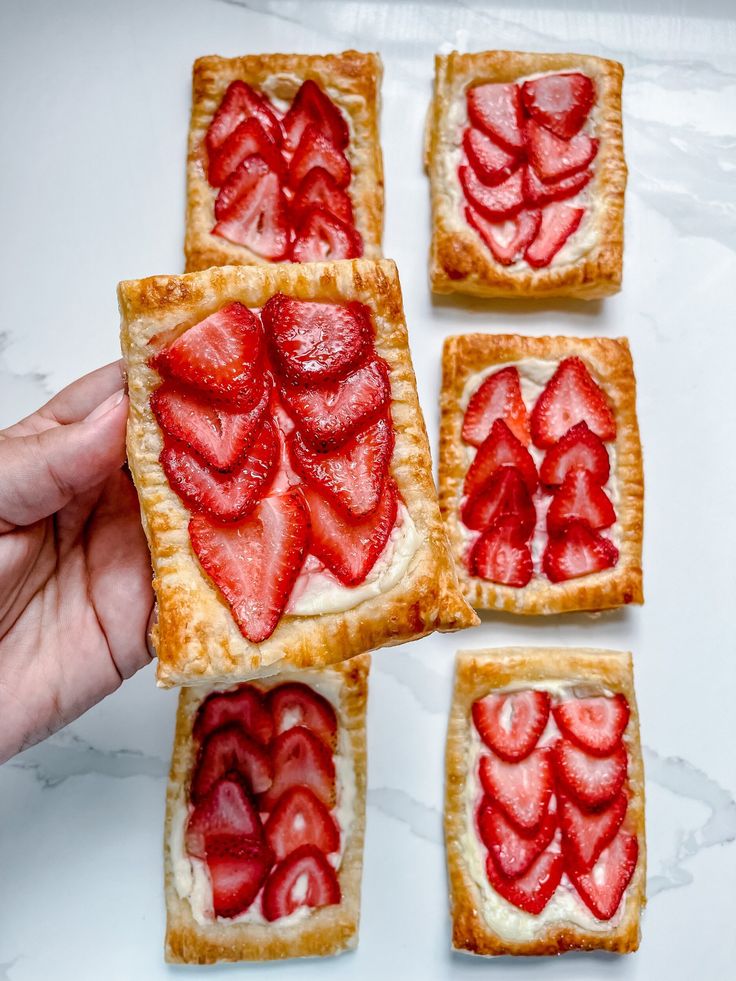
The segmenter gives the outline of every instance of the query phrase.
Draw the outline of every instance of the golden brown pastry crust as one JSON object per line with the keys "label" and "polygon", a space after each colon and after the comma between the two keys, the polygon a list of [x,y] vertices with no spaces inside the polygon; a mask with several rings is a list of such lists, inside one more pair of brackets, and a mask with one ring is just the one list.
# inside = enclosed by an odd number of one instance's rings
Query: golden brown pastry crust
{"label": "golden brown pastry crust", "polygon": [[211,187],[206,177],[207,154],[203,141],[213,116],[229,84],[235,80],[241,80],[277,98],[291,101],[303,81],[311,79],[318,83],[345,115],[350,129],[350,142],[345,151],[352,169],[352,178],[348,191],[353,205],[355,226],[363,238],[365,258],[380,257],[383,220],[383,169],[379,130],[380,92],[382,65],[379,55],[350,50],[339,54],[321,55],[276,54],[243,56],[229,59],[213,56],[199,58],[193,65],[192,105],[187,166],[187,209],[185,251],[186,271],[196,271],[215,265],[262,263],[266,261],[246,248],[211,234],[214,223],[214,206],[217,190]]}
{"label": "golden brown pastry crust", "polygon": [[[622,652],[593,649],[518,648],[458,652],[455,685],[448,728],[446,758],[445,829],[454,948],[477,954],[550,955],[573,949],[601,949],[618,953],[632,952],[638,948],[640,936],[640,913],[646,902],[645,786],[631,654]],[[467,773],[467,754],[472,723],[471,708],[474,701],[494,690],[526,682],[533,683],[549,679],[599,684],[612,692],[625,694],[631,713],[624,736],[629,758],[628,776],[630,797],[624,828],[638,836],[639,850],[638,862],[625,896],[623,916],[606,932],[589,932],[570,924],[552,924],[532,941],[517,942],[506,940],[492,929],[480,912],[481,898],[477,885],[469,874],[461,845],[464,822],[464,790]]]}
{"label": "golden brown pastry crust", "polygon": [[365,819],[366,771],[366,713],[370,656],[362,655],[340,665],[319,671],[293,673],[259,682],[260,687],[270,687],[286,680],[299,680],[307,684],[320,678],[334,676],[341,682],[339,704],[335,705],[339,726],[346,731],[353,759],[356,790],[354,816],[338,874],[342,895],[341,904],[314,910],[305,920],[281,928],[276,920],[273,924],[212,922],[204,926],[194,920],[188,900],[179,896],[176,888],[170,844],[174,813],[185,799],[196,757],[197,746],[192,737],[192,728],[198,707],[210,689],[186,688],[181,690],[177,715],[175,739],[167,795],[164,853],[167,923],[165,954],[166,962],[204,964],[222,961],[264,960],[337,954],[357,947]]}
{"label": "golden brown pastry crust", "polygon": [[[127,444],[129,464],[140,498],[143,524],[151,550],[159,618],[152,637],[159,657],[157,678],[160,686],[236,680],[273,673],[287,666],[324,666],[369,650],[414,639],[436,630],[453,630],[476,624],[478,619],[462,598],[439,512],[425,427],[417,396],[396,266],[391,261],[347,260],[333,263],[219,267],[198,273],[125,282],[119,285],[122,347],[127,366],[130,403]],[[235,624],[226,601],[197,563],[187,531],[189,512],[170,488],[158,460],[163,439],[149,407],[149,397],[160,378],[148,365],[149,358],[179,334],[231,300],[237,300],[249,307],[260,307],[278,291],[304,299],[344,301],[358,300],[371,308],[376,330],[376,351],[389,364],[396,443],[390,469],[421,539],[401,583],[343,613],[282,617],[272,636],[259,645],[248,642]]]}
{"label": "golden brown pastry crust", "polygon": [[[524,337],[519,335],[467,334],[447,338],[443,350],[439,477],[440,504],[463,593],[474,608],[534,615],[615,608],[628,603],[643,603],[642,573],[643,499],[644,490],[642,460],[636,409],[636,382],[627,338]],[[556,584],[537,574],[524,589],[498,585],[469,575],[464,559],[464,543],[459,505],[467,464],[461,435],[464,411],[460,401],[468,378],[487,367],[529,358],[557,361],[573,355],[581,358],[607,396],[616,420],[615,461],[611,464],[618,483],[617,523],[620,529],[619,560],[614,568]]]}
{"label": "golden brown pastry crust", "polygon": [[[617,62],[580,54],[543,54],[501,51],[440,55],[436,57],[434,95],[428,119],[424,161],[430,176],[433,230],[430,257],[430,286],[435,293],[458,292],[488,297],[544,297],[563,296],[594,300],[619,291],[622,277],[624,199],[627,171],[623,149],[621,94],[623,67]],[[446,164],[466,120],[466,89],[489,82],[512,82],[529,74],[579,69],[595,80],[598,118],[595,132],[600,141],[589,193],[601,203],[595,216],[599,242],[591,251],[572,262],[535,269],[526,265],[514,272],[496,261],[477,233],[466,222],[461,209],[452,200],[451,187],[460,186],[456,172]],[[459,99],[462,116],[453,120],[450,109]]]}

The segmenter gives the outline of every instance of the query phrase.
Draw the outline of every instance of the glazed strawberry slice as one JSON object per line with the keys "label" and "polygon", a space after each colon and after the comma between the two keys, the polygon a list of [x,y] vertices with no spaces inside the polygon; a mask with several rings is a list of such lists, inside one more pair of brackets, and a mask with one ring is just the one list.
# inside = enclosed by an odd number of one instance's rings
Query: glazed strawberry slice
{"label": "glazed strawberry slice", "polygon": [[151,364],[162,375],[178,380],[213,398],[245,408],[254,405],[262,395],[262,374],[258,368],[262,350],[262,327],[257,317],[240,303],[235,302],[227,305],[187,330],[152,359]]}
{"label": "glazed strawberry slice", "polygon": [[253,794],[264,793],[272,785],[272,767],[270,758],[266,750],[247,736],[237,723],[230,723],[207,736],[201,745],[189,793],[194,804],[204,799],[220,778],[234,771],[240,774]]}
{"label": "glazed strawberry slice", "polygon": [[530,836],[522,834],[516,826],[511,823],[489,798],[484,797],[479,808],[477,818],[479,833],[484,844],[489,851],[499,871],[507,878],[518,878],[526,872],[535,860],[549,845],[553,840],[557,826],[557,818],[555,813],[549,810],[545,814],[536,832]]}
{"label": "glazed strawberry slice", "polygon": [[601,487],[608,481],[610,474],[610,462],[607,450],[601,439],[589,429],[587,424],[584,420],[572,426],[547,452],[540,467],[540,478],[542,483],[549,487],[560,486],[569,472],[575,468],[585,468],[594,478]]}
{"label": "glazed strawberry slice", "polygon": [[555,770],[558,780],[571,796],[586,808],[594,809],[606,806],[619,794],[626,778],[628,757],[624,746],[620,744],[611,755],[604,757],[594,756],[584,751],[567,739],[562,739],[555,745]]}
{"label": "glazed strawberry slice", "polygon": [[466,474],[463,491],[470,498],[482,490],[499,467],[510,465],[518,468],[531,494],[535,491],[538,483],[536,467],[528,450],[511,431],[503,419],[497,418],[493,424],[489,434],[481,445]]}
{"label": "glazed strawberry slice", "polygon": [[514,84],[495,84],[491,83],[471,88],[467,94],[467,102],[468,114],[471,122],[489,135],[511,154],[519,154],[524,148],[523,116],[520,89]]}
{"label": "glazed strawberry slice", "polygon": [[266,839],[278,862],[302,845],[313,845],[326,855],[338,850],[340,843],[340,832],[334,819],[323,803],[308,787],[296,786],[284,792],[276,804],[268,819],[265,828]]}
{"label": "glazed strawberry slice", "polygon": [[461,510],[462,522],[470,529],[483,531],[499,523],[501,519],[508,518],[515,520],[521,538],[525,541],[531,536],[536,524],[536,511],[531,497],[519,469],[512,466],[503,466],[494,472],[487,485],[474,496],[465,500]]}
{"label": "glazed strawberry slice", "polygon": [[291,250],[291,259],[295,262],[311,262],[358,258],[363,255],[363,241],[354,226],[341,220],[325,208],[321,206],[314,205],[304,214],[296,232]]}
{"label": "glazed strawberry slice", "polygon": [[483,532],[473,546],[468,559],[469,572],[472,576],[510,587],[522,588],[531,580],[533,573],[533,562],[526,534],[514,517],[503,517],[493,527]]}
{"label": "glazed strawberry slice", "polygon": [[489,881],[493,887],[500,895],[514,906],[534,915],[541,913],[558,887],[564,870],[564,860],[560,853],[550,851],[542,853],[522,876],[509,880],[500,870],[490,852],[487,860],[486,870]]}
{"label": "glazed strawberry slice", "polygon": [[561,202],[553,202],[545,207],[542,212],[542,218],[537,235],[525,251],[524,256],[528,264],[535,268],[542,268],[548,265],[579,226],[584,214],[584,209],[571,207]]}
{"label": "glazed strawberry slice", "polygon": [[527,130],[529,162],[542,181],[557,182],[587,168],[597,154],[599,140],[593,139],[581,132],[569,140],[562,140],[543,127],[530,120]]}
{"label": "glazed strawberry slice", "polygon": [[570,357],[561,362],[534,406],[531,417],[531,431],[534,444],[542,448],[552,446],[566,434],[571,427],[582,421],[603,441],[616,439],[616,422],[605,395],[593,379],[583,361],[577,357]]}
{"label": "glazed strawberry slice", "polygon": [[315,124],[311,124],[305,129],[289,165],[288,180],[290,187],[296,189],[312,169],[318,167],[326,171],[333,179],[339,188],[346,188],[350,182],[351,176],[350,165],[343,151],[323,132]]}
{"label": "glazed strawberry slice", "polygon": [[480,779],[484,790],[513,823],[523,831],[530,833],[537,829],[548,809],[553,789],[553,774],[552,749],[547,747],[534,750],[524,759],[514,763],[508,763],[494,755],[483,755],[480,762]]}
{"label": "glazed strawberry slice", "polygon": [[349,131],[342,113],[314,81],[306,80],[296,94],[289,110],[284,117],[283,126],[286,136],[286,143],[292,150],[296,149],[306,128],[311,124],[315,124],[336,146],[343,148],[347,146],[349,141]]}
{"label": "glazed strawberry slice", "polygon": [[377,506],[369,516],[362,520],[348,519],[318,491],[305,484],[304,493],[310,510],[312,526],[311,551],[345,586],[357,586],[363,582],[383,552],[396,522],[398,504],[396,488],[393,480],[387,480]]}
{"label": "glazed strawberry slice", "polygon": [[510,153],[496,143],[487,135],[478,129],[471,127],[464,132],[463,144],[469,163],[481,181],[485,184],[491,186],[501,183],[512,174],[519,165],[521,159],[519,155]]}
{"label": "glazed strawberry slice", "polygon": [[503,222],[490,222],[468,205],[465,210],[466,221],[477,231],[496,260],[503,265],[509,265],[522,256],[525,250],[537,234],[541,221],[541,210],[523,210],[513,218]]}
{"label": "glazed strawberry slice", "polygon": [[193,728],[195,738],[202,740],[212,732],[231,723],[237,723],[246,734],[261,745],[266,746],[271,742],[274,734],[274,723],[270,712],[265,706],[261,693],[252,685],[245,683],[230,691],[210,695],[200,705]]}
{"label": "glazed strawberry slice", "polygon": [[217,220],[224,219],[229,215],[237,201],[258,184],[261,178],[272,171],[260,155],[255,154],[246,158],[227,178],[219,190],[214,207],[214,213]]}
{"label": "glazed strawberry slice", "polygon": [[373,417],[384,412],[390,401],[389,369],[385,361],[376,357],[359,367],[343,378],[321,384],[291,385],[286,381],[281,388],[282,397],[295,423],[306,442],[316,451],[325,451],[339,446]]}
{"label": "glazed strawberry slice", "polygon": [[272,745],[272,755],[274,771],[273,783],[270,789],[259,798],[260,810],[271,811],[283,793],[295,786],[305,786],[311,789],[327,808],[335,807],[335,768],[331,751],[319,737],[306,727],[296,725],[277,736]]}
{"label": "glazed strawberry slice", "polygon": [[584,522],[572,521],[563,531],[559,537],[549,539],[543,558],[543,569],[547,577],[553,582],[565,581],[594,573],[615,566],[618,560],[619,552],[612,542],[587,526]]}
{"label": "glazed strawberry slice", "polygon": [[525,205],[522,190],[522,170],[517,170],[501,183],[491,187],[482,182],[471,167],[467,165],[461,165],[458,170],[459,179],[468,202],[482,216],[492,222],[513,218]]}
{"label": "glazed strawberry slice", "polygon": [[219,470],[230,470],[245,453],[259,433],[265,410],[270,398],[270,382],[263,384],[263,391],[259,400],[247,411],[240,411],[234,407],[215,403],[193,392],[179,387],[169,382],[164,382],[151,396],[150,405],[158,423],[164,432],[189,446],[211,466]]}
{"label": "glazed strawberry slice", "polygon": [[187,852],[193,856],[202,859],[206,858],[206,842],[209,837],[224,834],[247,838],[260,842],[263,838],[263,830],[258,813],[239,774],[229,773],[221,778],[195,807],[189,817],[186,828],[185,841]]}
{"label": "glazed strawberry slice", "polygon": [[516,762],[528,756],[536,745],[547,724],[550,708],[550,700],[547,692],[532,689],[506,694],[491,694],[473,703],[472,710],[473,722],[484,743],[506,762]]}
{"label": "glazed strawberry slice", "polygon": [[597,696],[586,698],[570,698],[556,705],[553,710],[556,723],[563,733],[586,751],[595,755],[605,756],[611,753],[620,743],[629,721],[630,713],[628,702],[623,694],[617,693],[612,696]]}
{"label": "glazed strawberry slice", "polygon": [[373,331],[370,313],[365,306],[357,302],[342,304],[312,302],[274,294],[263,307],[262,318],[276,360],[282,372],[292,381],[322,384],[328,380],[343,376],[362,359],[371,344]]}
{"label": "glazed strawberry slice", "polygon": [[521,96],[524,107],[529,115],[537,122],[562,139],[569,139],[578,133],[588,116],[595,99],[595,93],[592,79],[581,73],[564,73],[544,76],[522,84]]}
{"label": "glazed strawberry slice", "polygon": [[303,906],[318,908],[338,904],[341,899],[341,890],[335,871],[320,850],[313,845],[307,844],[297,849],[275,867],[265,886],[262,903],[264,916],[270,922],[288,915]]}
{"label": "glazed strawberry slice", "polygon": [[268,169],[283,178],[286,173],[286,166],[278,146],[256,118],[250,118],[239,125],[227,138],[222,145],[210,154],[208,172],[209,183],[216,188],[224,185],[228,178],[251,156],[256,155],[264,162]]}
{"label": "glazed strawberry slice", "polygon": [[237,80],[230,84],[216,112],[208,129],[205,140],[207,149],[210,154],[222,145],[228,137],[241,123],[250,118],[257,119],[270,138],[278,144],[282,138],[281,126],[274,110],[267,98],[253,89],[244,82]]}
{"label": "glazed strawberry slice", "polygon": [[193,512],[205,513],[222,522],[236,521],[248,514],[265,494],[278,462],[279,442],[275,426],[268,417],[264,417],[252,444],[230,471],[222,472],[213,469],[206,464],[183,443],[167,437],[159,460],[172,489]]}
{"label": "glazed strawberry slice", "polygon": [[580,897],[593,914],[600,920],[609,920],[616,912],[635,870],[638,858],[638,841],[637,837],[622,830],[601,854],[594,867],[588,872],[580,873],[572,866],[568,865],[567,872]]}
{"label": "glazed strawberry slice", "polygon": [[273,717],[276,735],[280,734],[295,726],[307,727],[333,749],[336,743],[337,723],[335,711],[329,700],[307,685],[295,682],[287,682],[270,690],[267,697],[267,705]]}
{"label": "glazed strawberry slice", "polygon": [[317,166],[308,171],[296,190],[291,203],[291,213],[295,224],[300,224],[306,212],[313,206],[322,207],[348,226],[353,226],[353,211],[350,198],[346,191],[338,185],[331,173],[322,167]]}
{"label": "glazed strawberry slice", "polygon": [[285,258],[290,250],[291,234],[287,202],[278,175],[270,171],[264,175],[234,202],[213,227],[212,233],[235,244],[243,246],[267,261],[277,261]]}
{"label": "glazed strawberry slice", "polygon": [[213,912],[216,917],[231,918],[247,910],[256,898],[266,880],[273,863],[273,855],[265,843],[233,835],[211,835],[206,838],[206,859],[212,890]]}
{"label": "glazed strawberry slice", "polygon": [[525,445],[529,445],[530,437],[528,414],[522,396],[518,368],[511,366],[495,372],[486,377],[470,399],[465,413],[462,430],[462,438],[468,443],[477,447],[487,438],[496,419],[500,418],[504,420],[513,434]]}
{"label": "glazed strawberry slice", "polygon": [[544,183],[539,177],[531,165],[524,168],[522,184],[522,191],[525,202],[533,208],[539,208],[553,201],[562,200],[574,196],[588,184],[593,175],[591,170],[584,170],[557,181]]}
{"label": "glazed strawberry slice", "polygon": [[551,536],[559,535],[571,521],[580,520],[586,523],[589,527],[597,530],[609,527],[615,523],[616,515],[612,503],[595,478],[589,471],[581,468],[574,468],[567,473],[562,485],[555,493],[547,513],[547,528]]}
{"label": "glazed strawberry slice", "polygon": [[563,848],[568,865],[573,865],[578,872],[585,872],[591,869],[606,846],[613,840],[622,824],[627,810],[628,800],[626,793],[621,791],[603,811],[591,811],[581,807],[575,800],[563,794],[557,794],[559,822],[563,837]]}
{"label": "glazed strawberry slice", "polygon": [[309,532],[309,514],[301,492],[295,487],[285,493],[268,497],[261,501],[245,520],[225,526],[216,525],[204,516],[194,514],[189,523],[189,533],[193,549],[203,568],[226,598],[240,630],[250,642],[259,643],[271,636],[285,608],[307,551]]}
{"label": "glazed strawberry slice", "polygon": [[358,519],[366,518],[376,510],[385,486],[394,446],[394,431],[388,419],[381,417],[336,450],[326,453],[312,452],[297,431],[292,442],[293,459],[296,468],[303,478],[349,518]]}

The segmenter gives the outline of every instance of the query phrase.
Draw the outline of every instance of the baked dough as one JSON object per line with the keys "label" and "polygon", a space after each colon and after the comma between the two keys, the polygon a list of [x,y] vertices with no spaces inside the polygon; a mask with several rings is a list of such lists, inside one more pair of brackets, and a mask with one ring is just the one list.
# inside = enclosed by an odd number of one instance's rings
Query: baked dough
{"label": "baked dough", "polygon": [[[463,593],[474,608],[535,615],[614,608],[629,603],[643,603],[641,556],[642,552],[644,486],[641,450],[636,410],[636,382],[627,338],[524,337],[517,335],[468,334],[446,338],[443,351],[439,476],[440,504]],[[583,360],[595,381],[603,388],[612,407],[617,425],[616,440],[610,445],[611,470],[618,482],[617,523],[620,534],[618,563],[610,569],[555,584],[542,575],[535,575],[526,587],[516,588],[495,584],[469,575],[464,559],[465,545],[458,506],[468,465],[461,434],[464,415],[461,397],[469,377],[488,367],[529,358],[556,361],[575,355]]]}
{"label": "baked dough", "polygon": [[[491,650],[461,651],[457,655],[455,684],[447,735],[446,762],[445,829],[454,948],[477,954],[555,954],[574,949],[601,949],[621,953],[637,950],[640,937],[640,913],[645,903],[646,864],[644,776],[631,654],[622,652],[596,649],[530,648],[517,647]],[[630,719],[623,738],[629,755],[628,774],[630,797],[624,827],[638,836],[639,852],[637,865],[625,895],[623,913],[610,930],[588,932],[570,923],[552,923],[533,940],[520,942],[509,941],[496,933],[480,912],[481,898],[477,885],[469,874],[461,843],[465,819],[464,791],[467,774],[467,754],[472,726],[471,707],[474,701],[497,689],[546,680],[579,682],[584,685],[600,685],[614,693],[622,693],[629,703]]]}
{"label": "baked dough", "polygon": [[[432,236],[430,259],[431,289],[437,293],[457,292],[488,297],[512,297],[563,296],[591,299],[604,297],[620,290],[622,274],[624,199],[627,171],[623,150],[621,103],[623,68],[618,62],[580,54],[544,54],[500,51],[435,56],[434,95],[428,118],[425,147],[425,163],[431,182]],[[457,173],[457,146],[467,122],[466,91],[476,85],[492,82],[507,83],[534,74],[579,69],[591,77],[596,83],[596,135],[600,141],[588,194],[598,202],[595,218],[598,242],[590,251],[571,262],[554,263],[537,270],[524,263],[513,269],[498,263],[474,229],[469,226],[453,195],[462,194]]]}
{"label": "baked dough", "polygon": [[219,961],[262,960],[337,954],[357,947],[365,819],[366,769],[366,713],[370,656],[362,655],[340,665],[320,671],[293,672],[259,683],[263,688],[294,680],[309,684],[334,678],[339,684],[339,703],[333,702],[337,715],[339,729],[346,733],[354,767],[355,787],[354,814],[338,874],[342,897],[340,904],[313,910],[306,918],[286,926],[274,923],[230,923],[216,920],[203,926],[194,919],[188,899],[179,897],[175,881],[171,843],[175,811],[184,804],[196,757],[197,745],[192,736],[192,728],[199,704],[210,692],[209,688],[184,688],[180,693],[172,760],[167,793],[164,853],[167,923],[165,954],[167,962],[204,964]]}
{"label": "baked dough", "polygon": [[187,168],[187,209],[185,251],[187,271],[201,270],[214,265],[262,263],[267,261],[246,248],[211,234],[214,223],[214,204],[218,189],[211,187],[206,177],[207,154],[204,142],[206,132],[228,86],[234,80],[242,80],[273,98],[290,103],[303,82],[309,78],[318,83],[347,119],[351,140],[345,151],[352,169],[352,180],[347,190],[352,202],[356,228],[363,238],[365,258],[380,257],[383,220],[383,168],[379,134],[380,87],[383,65],[378,55],[349,50],[339,54],[321,55],[273,54],[246,56],[228,59],[215,56],[200,57],[193,65],[192,103]]}
{"label": "baked dough", "polygon": [[[437,503],[426,431],[417,396],[397,272],[393,261],[360,260],[327,263],[221,267],[182,276],[160,277],[120,283],[121,341],[127,367],[130,404],[127,440],[129,465],[139,494],[143,524],[151,551],[159,619],[151,635],[159,657],[157,679],[160,686],[234,681],[274,673],[289,665],[299,667],[324,666],[369,650],[418,638],[435,630],[456,630],[479,622],[462,597]],[[193,324],[234,299],[251,308],[260,308],[276,291],[304,299],[344,302],[358,299],[373,311],[376,351],[389,364],[392,399],[391,409],[396,437],[391,472],[416,527],[420,542],[402,580],[389,590],[342,613],[282,617],[273,634],[261,644],[249,643],[239,630],[222,595],[198,565],[188,535],[189,512],[169,486],[159,460],[163,439],[149,406],[150,395],[160,378],[148,364],[150,357]]]}

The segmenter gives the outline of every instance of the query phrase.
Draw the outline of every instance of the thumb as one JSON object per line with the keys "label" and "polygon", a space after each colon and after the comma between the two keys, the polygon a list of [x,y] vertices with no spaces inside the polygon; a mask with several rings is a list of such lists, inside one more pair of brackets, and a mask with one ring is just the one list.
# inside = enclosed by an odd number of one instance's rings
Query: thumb
{"label": "thumb", "polygon": [[128,401],[122,389],[114,393],[81,421],[53,427],[37,434],[0,439],[0,522],[13,526],[31,524],[56,512],[79,494],[99,484],[123,464],[125,457],[125,431]]}

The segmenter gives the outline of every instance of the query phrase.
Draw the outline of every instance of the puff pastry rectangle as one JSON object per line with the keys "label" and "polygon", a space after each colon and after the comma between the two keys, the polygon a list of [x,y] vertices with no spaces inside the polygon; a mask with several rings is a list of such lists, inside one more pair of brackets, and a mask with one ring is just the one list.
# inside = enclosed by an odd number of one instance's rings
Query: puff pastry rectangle
{"label": "puff pastry rectangle", "polygon": [[348,192],[352,203],[356,228],[363,240],[365,258],[380,257],[383,222],[383,167],[379,131],[380,92],[382,65],[379,55],[350,50],[338,54],[318,55],[281,54],[248,55],[234,58],[202,57],[193,65],[192,103],[187,166],[187,206],[185,252],[187,271],[202,270],[214,265],[261,263],[266,261],[244,247],[210,233],[214,223],[214,204],[217,192],[209,183],[206,176],[207,155],[204,140],[207,130],[229,84],[236,80],[245,82],[284,106],[290,103],[303,82],[310,79],[318,84],[347,119],[351,139],[345,151],[353,173]]}
{"label": "puff pastry rectangle", "polygon": [[[628,603],[642,603],[643,467],[636,408],[636,382],[627,338],[524,337],[517,335],[468,334],[447,338],[443,352],[439,477],[440,504],[462,589],[473,608],[535,615],[614,608]],[[609,530],[620,555],[614,567],[562,582],[550,582],[539,570],[539,556],[535,556],[535,574],[526,587],[518,588],[496,584],[470,575],[466,562],[470,539],[459,513],[464,481],[473,448],[464,442],[461,435],[465,411],[470,396],[492,370],[508,364],[533,364],[543,369],[545,378],[550,377],[559,361],[574,356],[582,359],[591,376],[605,394],[616,422],[616,439],[611,445],[611,487],[616,483],[616,524]],[[541,494],[537,501],[538,527],[543,527],[543,512],[540,504],[548,495]],[[530,446],[538,467],[543,453]],[[527,399],[527,409],[531,412],[534,403]]]}
{"label": "puff pastry rectangle", "polygon": [[[448,729],[446,759],[445,829],[450,891],[453,949],[481,955],[519,954],[534,955],[555,954],[574,949],[599,949],[620,953],[637,950],[640,937],[640,913],[645,903],[646,849],[644,826],[644,776],[630,653],[594,649],[514,648],[460,652],[457,657],[455,683]],[[480,791],[474,766],[480,740],[473,740],[472,703],[494,692],[519,690],[527,688],[548,690],[554,698],[571,695],[622,694],[628,702],[630,716],[622,738],[628,757],[627,787],[628,803],[621,830],[638,838],[638,855],[633,873],[614,916],[608,921],[598,920],[579,900],[565,874],[540,919],[511,905],[494,891],[482,870],[486,855],[475,826],[475,810]],[[567,913],[557,919],[552,906],[562,889]],[[551,850],[559,849],[559,843],[552,842]]]}
{"label": "puff pastry rectangle", "polygon": [[[437,630],[455,630],[479,622],[461,595],[437,502],[427,437],[417,396],[396,266],[390,261],[357,260],[315,264],[282,264],[213,268],[204,272],[120,283],[119,290],[122,347],[127,367],[130,404],[127,442],[129,463],[139,495],[143,522],[151,550],[159,619],[152,636],[159,657],[157,678],[160,686],[235,680],[275,673],[289,666],[308,667],[330,664],[379,647],[401,643]],[[389,469],[418,533],[418,543],[402,579],[384,592],[365,599],[342,613],[282,617],[271,637],[259,644],[250,643],[240,632],[222,596],[202,570],[191,547],[187,529],[190,513],[170,488],[159,461],[163,438],[150,409],[149,398],[159,378],[148,362],[171,339],[232,300],[257,309],[277,292],[301,299],[338,302],[359,301],[369,307],[374,325],[376,352],[388,364],[395,443]]]}
{"label": "puff pastry rectangle", "polygon": [[196,918],[188,895],[195,880],[207,876],[204,863],[186,857],[183,841],[188,812],[187,794],[199,747],[192,730],[199,706],[213,689],[208,687],[186,688],[180,692],[174,745],[167,794],[164,853],[167,918],[165,953],[167,962],[205,964],[221,961],[264,960],[337,954],[357,947],[365,822],[366,771],[366,715],[370,658],[365,654],[343,664],[318,671],[287,672],[275,678],[257,682],[263,692],[280,683],[294,681],[307,684],[331,702],[338,718],[337,751],[347,763],[338,773],[336,813],[350,813],[350,822],[342,844],[337,874],[341,892],[341,903],[311,910],[305,918],[281,926],[278,919],[270,923],[257,914],[251,922],[231,922],[200,912]]}
{"label": "puff pastry rectangle", "polygon": [[[432,238],[430,257],[430,282],[434,293],[459,292],[481,296],[513,298],[563,296],[591,299],[607,296],[620,290],[622,274],[624,199],[627,171],[623,150],[621,99],[623,67],[617,62],[580,54],[545,54],[502,51],[491,51],[467,54],[452,53],[435,57],[434,94],[428,117],[425,153],[425,163],[431,182]],[[462,159],[462,134],[468,123],[466,93],[473,86],[488,83],[512,83],[546,73],[581,71],[592,79],[596,87],[595,136],[600,142],[593,165],[594,175],[584,193],[591,205],[576,235],[580,248],[542,268],[533,268],[521,259],[507,266],[497,262],[478,234],[465,219],[458,167]]]}

